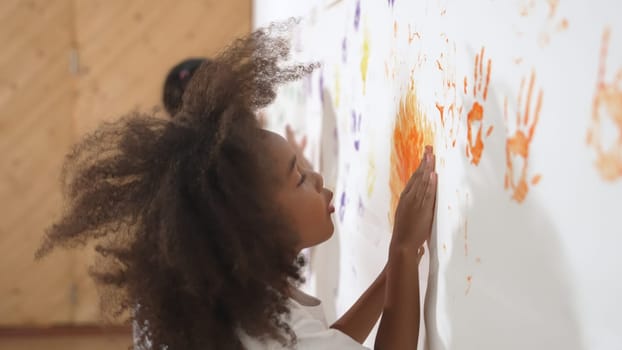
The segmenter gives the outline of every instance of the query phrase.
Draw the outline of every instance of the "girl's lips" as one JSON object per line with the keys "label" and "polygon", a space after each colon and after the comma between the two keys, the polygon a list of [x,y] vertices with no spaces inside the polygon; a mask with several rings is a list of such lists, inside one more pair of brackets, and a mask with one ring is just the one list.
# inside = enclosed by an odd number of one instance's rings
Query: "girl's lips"
{"label": "girl's lips", "polygon": [[331,203],[333,197],[333,193],[332,191],[328,191],[328,196],[327,200],[328,206],[327,210],[329,214],[332,214],[335,210],[334,206]]}

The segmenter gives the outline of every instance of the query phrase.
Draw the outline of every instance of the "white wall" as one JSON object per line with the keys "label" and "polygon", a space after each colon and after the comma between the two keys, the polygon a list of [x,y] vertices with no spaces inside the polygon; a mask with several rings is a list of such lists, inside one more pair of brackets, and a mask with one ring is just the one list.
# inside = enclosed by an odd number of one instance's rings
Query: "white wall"
{"label": "white wall", "polygon": [[[393,138],[400,101],[413,94],[417,95],[417,109],[432,126],[439,176],[437,221],[430,247],[430,279],[422,273],[422,288],[429,286],[425,306],[428,345],[433,349],[622,349],[622,262],[619,251],[622,241],[622,26],[622,3],[615,1],[524,0],[424,1],[361,1],[359,27],[354,26],[357,1],[308,1],[302,8],[300,2],[255,0],[255,24],[292,14],[308,16],[301,28],[292,35],[296,59],[322,61],[323,67],[307,80],[287,86],[271,110],[271,128],[280,131],[289,122],[312,139],[308,155],[318,164],[321,157],[333,160],[322,167],[336,170],[337,244],[332,244],[319,262],[313,261],[317,294],[335,295],[336,314],[342,313],[369,284],[385,262],[390,233],[390,205],[391,153],[395,146]],[[482,120],[471,123],[473,143],[481,124],[483,149],[476,165],[472,151],[467,154],[469,115],[476,103],[482,106]],[[528,135],[533,124],[533,136],[527,144],[528,157],[515,153],[517,129]],[[510,173],[517,184],[524,168],[527,192],[522,196],[504,185]],[[321,140],[330,140],[336,131],[338,145],[332,153]],[[334,119],[336,130],[321,124]],[[339,262],[326,266],[327,255]],[[443,123],[437,105],[444,106]],[[320,96],[320,86],[324,87],[324,104]],[[338,286],[331,282],[338,272]],[[481,71],[474,60],[483,61]],[[455,114],[448,112],[453,103]]]}

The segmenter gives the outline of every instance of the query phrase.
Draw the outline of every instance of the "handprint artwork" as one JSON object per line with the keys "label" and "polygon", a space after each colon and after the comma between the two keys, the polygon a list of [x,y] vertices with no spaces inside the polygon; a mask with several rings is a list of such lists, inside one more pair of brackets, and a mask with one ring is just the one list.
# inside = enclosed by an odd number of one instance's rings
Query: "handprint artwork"
{"label": "handprint artwork", "polygon": [[[603,33],[596,91],[593,98],[592,117],[587,136],[587,143],[596,153],[596,158],[595,165],[601,177],[607,181],[613,181],[622,177],[622,67],[620,67],[615,77],[610,81],[606,81],[606,62],[608,47],[610,36],[610,31],[607,27]],[[609,142],[604,137],[603,133],[609,131],[615,134],[614,139]]]}
{"label": "handprint artwork", "polygon": [[436,101],[435,105],[440,117],[441,126],[445,133],[444,140],[447,149],[449,143],[453,149],[456,145],[457,137],[459,130],[460,115],[462,106],[458,106],[457,97],[458,94],[455,73],[455,67],[451,63],[450,57],[455,57],[456,48],[454,43],[447,45],[447,53],[442,53],[436,62],[438,70],[442,72],[442,84],[441,91],[436,94]]}
{"label": "handprint artwork", "polygon": [[[507,97],[504,104],[504,112],[507,132],[506,145],[506,160],[505,189],[511,192],[512,199],[519,203],[524,201],[529,190],[529,185],[536,185],[541,179],[541,175],[535,175],[528,179],[529,175],[528,171],[530,146],[539,120],[539,116],[542,104],[543,92],[539,90],[536,97],[535,104],[532,105],[533,92],[535,83],[535,72],[532,70],[529,80],[528,87],[525,86],[525,78],[523,78],[520,85],[515,118],[509,118]],[[523,96],[526,90],[526,98],[523,105]],[[513,124],[514,130],[509,129]]]}
{"label": "handprint artwork", "polygon": [[389,183],[391,194],[391,200],[390,219],[396,210],[400,195],[411,175],[418,167],[424,152],[425,146],[434,144],[434,136],[432,127],[419,105],[415,91],[411,88],[406,95],[400,101],[393,131],[393,139],[390,158],[390,166]]}
{"label": "handprint artwork", "polygon": [[[567,18],[562,16],[559,11],[560,0],[549,0],[545,1],[527,0],[521,0],[519,3],[519,14],[523,17],[528,18],[532,17],[540,21],[540,26],[537,32],[537,39],[538,45],[542,48],[548,46],[551,42],[552,37],[567,30],[569,26],[569,22]],[[524,34],[522,31],[520,34]]]}
{"label": "handprint artwork", "polygon": [[[484,147],[484,143],[482,134],[484,126],[483,122],[484,112],[484,104],[487,98],[489,84],[491,71],[491,61],[489,58],[486,63],[486,69],[484,72],[484,58],[485,50],[483,46],[480,53],[475,55],[474,78],[472,85],[472,91],[474,99],[473,105],[469,110],[467,116],[467,136],[466,155],[470,160],[473,165],[479,165]],[[466,76],[464,79],[464,93],[468,94],[468,82]],[[492,133],[493,127],[489,126],[486,131],[487,138]]]}

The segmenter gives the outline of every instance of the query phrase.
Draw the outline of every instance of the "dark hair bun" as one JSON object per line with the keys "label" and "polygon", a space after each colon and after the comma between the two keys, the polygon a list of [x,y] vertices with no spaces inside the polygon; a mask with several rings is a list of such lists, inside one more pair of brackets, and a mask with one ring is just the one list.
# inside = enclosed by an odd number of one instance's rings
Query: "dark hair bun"
{"label": "dark hair bun", "polygon": [[205,62],[209,61],[205,58],[190,58],[182,61],[169,70],[164,84],[162,101],[167,112],[172,117],[178,112],[182,104],[182,97],[188,83],[199,66]]}

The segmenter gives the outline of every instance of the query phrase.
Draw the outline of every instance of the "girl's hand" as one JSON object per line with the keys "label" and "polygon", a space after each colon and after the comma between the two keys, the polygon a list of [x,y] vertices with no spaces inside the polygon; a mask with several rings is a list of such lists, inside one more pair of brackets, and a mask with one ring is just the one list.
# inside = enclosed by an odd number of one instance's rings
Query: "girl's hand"
{"label": "girl's hand", "polygon": [[391,246],[393,248],[405,248],[409,251],[420,253],[420,248],[430,236],[434,214],[437,185],[437,175],[435,172],[435,156],[431,146],[426,146],[423,158],[419,167],[411,177],[401,195],[395,214],[395,221]]}

